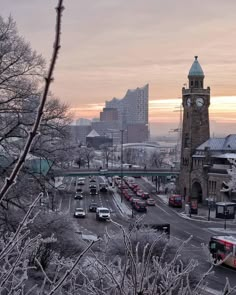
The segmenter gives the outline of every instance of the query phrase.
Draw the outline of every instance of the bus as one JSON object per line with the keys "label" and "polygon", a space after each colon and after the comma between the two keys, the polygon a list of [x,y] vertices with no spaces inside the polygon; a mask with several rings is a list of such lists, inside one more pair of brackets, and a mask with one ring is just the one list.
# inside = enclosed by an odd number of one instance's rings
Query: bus
{"label": "bus", "polygon": [[215,260],[215,262],[218,262],[223,261],[224,264],[229,266],[233,268],[236,268],[236,237],[230,236],[212,236],[209,243],[209,250],[212,256]]}

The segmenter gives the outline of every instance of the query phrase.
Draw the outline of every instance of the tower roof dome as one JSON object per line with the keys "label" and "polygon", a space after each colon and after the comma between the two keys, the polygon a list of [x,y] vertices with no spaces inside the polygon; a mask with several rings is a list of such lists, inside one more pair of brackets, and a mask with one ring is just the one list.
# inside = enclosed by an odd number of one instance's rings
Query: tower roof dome
{"label": "tower roof dome", "polygon": [[189,73],[188,77],[190,77],[191,75],[191,77],[195,76],[200,77],[204,77],[204,73],[202,69],[200,64],[199,63],[197,59],[198,59],[198,56],[195,56],[195,59],[189,71]]}

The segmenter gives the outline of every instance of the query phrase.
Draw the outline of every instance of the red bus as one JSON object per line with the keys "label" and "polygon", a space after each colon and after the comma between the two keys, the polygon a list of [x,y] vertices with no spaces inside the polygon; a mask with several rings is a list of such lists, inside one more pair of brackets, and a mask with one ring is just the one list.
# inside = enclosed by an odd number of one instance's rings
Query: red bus
{"label": "red bus", "polygon": [[209,246],[209,250],[212,256],[215,260],[217,262],[221,262],[221,260],[224,264],[234,268],[236,268],[236,238],[232,236],[214,236],[210,238]]}

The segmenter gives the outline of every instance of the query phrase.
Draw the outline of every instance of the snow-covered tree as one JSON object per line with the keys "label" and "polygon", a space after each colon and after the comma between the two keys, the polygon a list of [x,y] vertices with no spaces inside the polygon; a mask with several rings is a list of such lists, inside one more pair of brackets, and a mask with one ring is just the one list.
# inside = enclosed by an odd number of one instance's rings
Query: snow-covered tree
{"label": "snow-covered tree", "polygon": [[228,174],[230,175],[230,179],[227,183],[228,186],[231,191],[236,191],[236,159],[228,159],[228,161],[229,161],[231,165],[230,169],[228,169]]}

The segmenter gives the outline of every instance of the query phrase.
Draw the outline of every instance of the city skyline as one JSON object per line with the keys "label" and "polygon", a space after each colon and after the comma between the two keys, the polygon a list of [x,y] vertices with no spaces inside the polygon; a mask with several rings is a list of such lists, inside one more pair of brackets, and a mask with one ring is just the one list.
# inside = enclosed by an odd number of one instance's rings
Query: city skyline
{"label": "city skyline", "polygon": [[[52,89],[53,93],[70,106],[75,118],[83,117],[88,118],[97,117],[104,106],[106,100],[110,100],[114,97],[123,97],[127,89],[149,84],[149,120],[152,125],[159,124],[177,126],[179,121],[179,112],[174,112],[181,102],[180,98],[182,86],[186,83],[189,69],[193,61],[194,55],[198,55],[205,75],[205,86],[211,86],[211,95],[210,118],[214,125],[221,126],[226,134],[232,133],[235,122],[236,100],[236,58],[234,53],[236,45],[236,34],[235,30],[236,22],[234,14],[236,3],[230,0],[224,2],[217,0],[208,0],[202,7],[195,1],[182,0],[180,4],[172,1],[148,0],[144,2],[140,0],[126,1],[104,0],[94,3],[74,0],[64,4],[66,8],[63,14],[62,35],[62,46],[55,74],[55,81]],[[55,14],[54,9],[57,1],[14,1],[0,0],[1,8],[1,15],[5,18],[11,15],[16,22],[19,32],[34,49],[49,61],[51,55],[54,30]]]}

